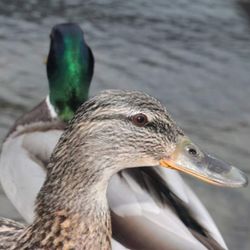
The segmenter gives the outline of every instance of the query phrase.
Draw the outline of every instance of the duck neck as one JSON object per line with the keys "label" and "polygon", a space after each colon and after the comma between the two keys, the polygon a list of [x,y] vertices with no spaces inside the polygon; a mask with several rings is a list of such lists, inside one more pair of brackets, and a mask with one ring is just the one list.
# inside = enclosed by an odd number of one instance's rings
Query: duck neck
{"label": "duck neck", "polygon": [[28,228],[32,233],[32,237],[31,241],[33,245],[42,244],[49,249],[57,249],[58,244],[67,244],[74,249],[110,249],[111,235],[110,215],[106,197],[106,193],[109,179],[111,175],[103,172],[107,167],[108,162],[105,162],[104,157],[95,157],[95,155],[91,155],[89,149],[76,146],[60,149],[60,154],[55,153],[52,157],[52,161],[48,168],[48,177],[38,196],[36,210],[37,216],[34,223]]}

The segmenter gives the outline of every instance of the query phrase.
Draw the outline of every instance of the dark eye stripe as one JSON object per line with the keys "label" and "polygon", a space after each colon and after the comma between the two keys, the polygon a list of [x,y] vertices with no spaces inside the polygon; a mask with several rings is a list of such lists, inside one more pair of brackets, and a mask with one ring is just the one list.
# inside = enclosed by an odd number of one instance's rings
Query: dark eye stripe
{"label": "dark eye stripe", "polygon": [[[181,134],[181,132],[172,128],[171,124],[167,123],[164,121],[157,119],[154,120],[149,122],[148,122],[142,127],[146,129],[147,129],[154,133],[160,133],[166,136],[166,139],[167,137],[169,141],[175,141],[176,134]],[[132,122],[132,117],[129,117],[129,119],[126,115],[120,114],[117,114],[113,115],[102,115],[92,118],[91,121],[95,121],[112,120],[122,120],[125,122]]]}
{"label": "dark eye stripe", "polygon": [[144,127],[150,130],[155,133],[159,133],[165,135],[168,140],[174,142],[176,138],[176,134],[180,133],[172,127],[171,124],[164,122],[160,120],[155,120],[149,123]]}
{"label": "dark eye stripe", "polygon": [[101,115],[91,118],[90,121],[95,121],[110,120],[121,120],[128,121],[128,118],[124,115],[120,114],[116,114],[114,115]]}

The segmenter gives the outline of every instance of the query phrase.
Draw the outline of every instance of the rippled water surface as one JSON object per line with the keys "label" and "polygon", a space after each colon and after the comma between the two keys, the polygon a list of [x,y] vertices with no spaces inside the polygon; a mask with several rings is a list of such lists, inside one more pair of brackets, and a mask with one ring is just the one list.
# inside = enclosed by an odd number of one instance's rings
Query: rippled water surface
{"label": "rippled water surface", "polygon": [[[0,137],[2,139],[15,119],[41,100],[48,91],[44,60],[48,50],[50,28],[59,22],[78,21],[85,32],[86,39],[94,51],[96,62],[95,74],[91,90],[92,95],[102,89],[115,88],[137,89],[143,90],[157,97],[166,105],[174,117],[190,137],[205,149],[220,156],[245,170],[250,177],[250,33],[250,23],[246,13],[238,3],[228,0],[177,0],[173,1],[159,0],[149,1],[143,0],[131,1],[113,0],[85,1],[76,0],[54,1],[22,0],[14,3],[6,0],[1,0],[0,5]],[[222,233],[230,249],[250,250],[250,188],[234,190],[222,189],[205,184],[189,178],[188,181],[208,208]],[[0,198],[0,215],[20,218],[2,194]]]}

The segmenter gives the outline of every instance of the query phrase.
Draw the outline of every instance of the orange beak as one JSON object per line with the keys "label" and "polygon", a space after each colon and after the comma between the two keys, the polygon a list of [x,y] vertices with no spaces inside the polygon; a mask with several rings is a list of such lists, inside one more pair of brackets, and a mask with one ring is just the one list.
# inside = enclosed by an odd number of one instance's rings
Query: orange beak
{"label": "orange beak", "polygon": [[168,157],[160,160],[160,166],[170,168],[184,172],[202,180],[211,184],[227,187],[238,187],[247,186],[248,180],[246,176],[242,171],[231,165],[217,158],[204,153],[194,144],[188,139],[184,138],[178,143],[174,152]]}

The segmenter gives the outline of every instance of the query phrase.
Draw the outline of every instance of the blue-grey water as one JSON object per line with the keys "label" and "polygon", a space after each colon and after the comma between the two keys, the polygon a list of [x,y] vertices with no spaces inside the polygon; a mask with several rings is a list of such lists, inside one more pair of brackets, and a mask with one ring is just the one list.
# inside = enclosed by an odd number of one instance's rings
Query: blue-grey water
{"label": "blue-grey water", "polygon": [[[250,29],[250,21],[245,10],[234,0],[177,0],[173,1],[159,0],[150,1],[144,0],[131,1],[113,0],[84,1],[80,0],[55,0],[51,1],[25,0],[14,1],[0,0],[0,139],[2,140],[15,119],[40,101],[46,94],[48,89],[44,62],[49,47],[49,33],[53,25],[61,22],[70,21],[78,22],[84,30],[86,39],[92,48],[96,59],[95,73],[91,89],[91,95],[103,89],[119,88],[144,90],[162,101],[167,107],[175,119],[189,136],[203,148],[212,153],[216,154],[240,167],[250,176]],[[214,218],[230,249],[250,250],[250,188],[234,189],[223,189],[205,184],[191,178],[185,177],[204,203]],[[0,197],[0,215],[15,218],[20,218],[3,194]]]}

